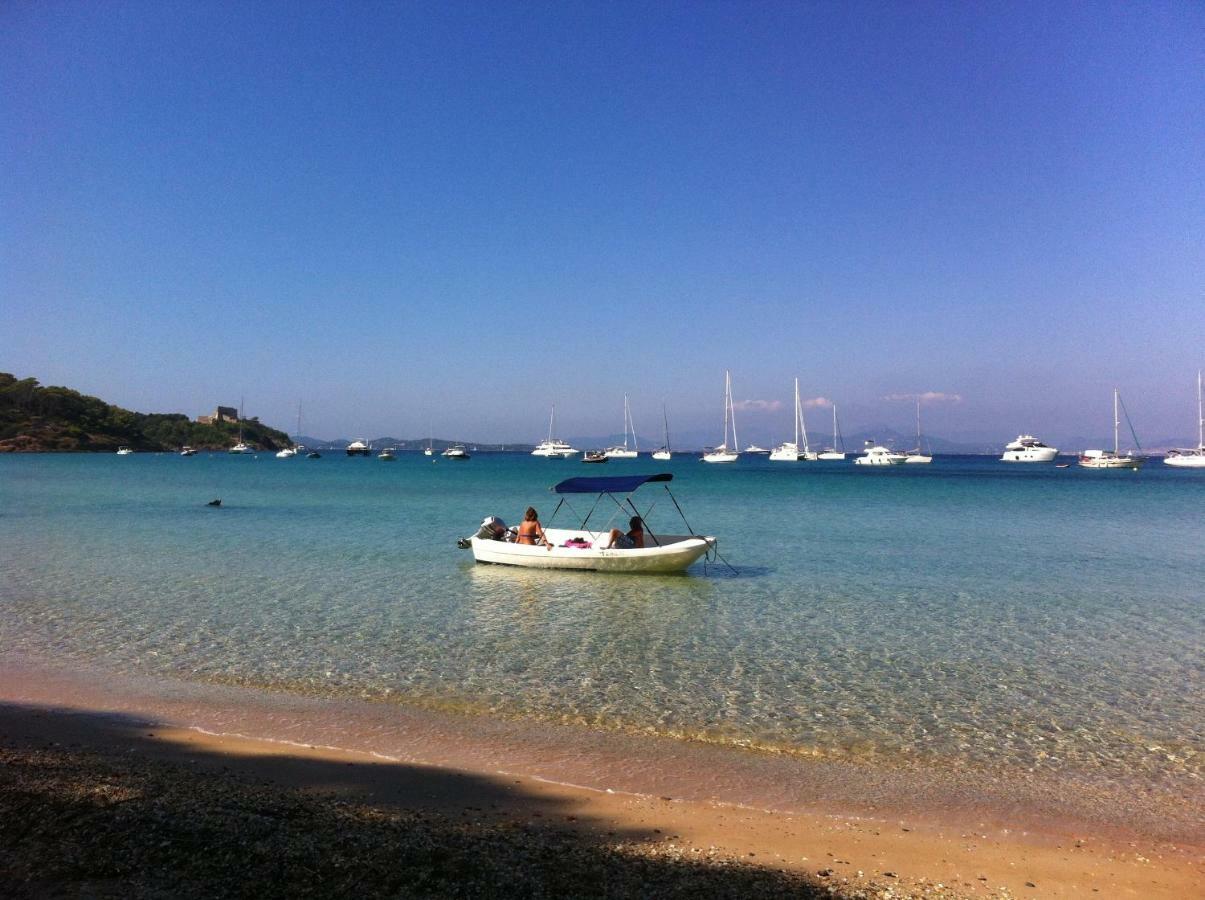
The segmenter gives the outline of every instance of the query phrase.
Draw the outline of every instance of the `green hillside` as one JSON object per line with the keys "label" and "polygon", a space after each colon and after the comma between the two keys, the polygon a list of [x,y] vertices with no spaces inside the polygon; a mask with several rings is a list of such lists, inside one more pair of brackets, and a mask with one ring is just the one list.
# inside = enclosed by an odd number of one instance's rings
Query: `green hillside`
{"label": "green hillside", "polygon": [[[186,444],[199,449],[225,450],[237,441],[239,429],[237,425],[226,423],[207,425],[196,423],[183,414],[147,414],[129,411],[65,387],[43,387],[34,378],[18,379],[10,373],[0,373],[0,452],[86,451],[112,452],[122,445],[141,451],[174,451]],[[286,434],[254,421],[245,421],[242,425],[244,441],[259,449],[276,450],[291,443]]]}

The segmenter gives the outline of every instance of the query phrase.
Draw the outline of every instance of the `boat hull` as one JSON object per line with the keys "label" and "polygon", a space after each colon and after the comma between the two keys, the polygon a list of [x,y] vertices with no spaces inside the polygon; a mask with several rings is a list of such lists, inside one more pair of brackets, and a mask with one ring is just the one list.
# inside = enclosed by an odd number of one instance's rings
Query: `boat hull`
{"label": "boat hull", "polygon": [[1164,463],[1167,465],[1180,468],[1205,468],[1205,450],[1190,451],[1180,451],[1173,455],[1170,454],[1164,458]]}
{"label": "boat hull", "polygon": [[475,537],[469,539],[475,562],[532,568],[634,574],[669,574],[683,572],[705,555],[715,542],[715,538],[689,535],[661,535],[656,538],[661,545],[637,549],[605,549],[594,546],[587,548],[559,546],[570,538],[581,537],[595,545],[607,542],[607,535],[587,530],[546,529],[545,533],[554,545],[551,550],[543,546],[524,545]]}
{"label": "boat hull", "polygon": [[1094,455],[1092,451],[1088,451],[1085,455],[1081,456],[1078,461],[1079,466],[1092,469],[1139,469],[1145,460],[1140,457],[1124,456],[1109,454]]}

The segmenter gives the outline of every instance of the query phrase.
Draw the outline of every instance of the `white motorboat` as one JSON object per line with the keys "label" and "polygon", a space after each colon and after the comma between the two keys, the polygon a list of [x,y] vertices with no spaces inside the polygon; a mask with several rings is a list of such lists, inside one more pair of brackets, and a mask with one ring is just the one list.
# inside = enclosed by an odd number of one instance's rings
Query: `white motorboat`
{"label": "white motorboat", "polygon": [[1048,463],[1054,461],[1058,454],[1058,449],[1045,444],[1031,435],[1022,434],[1006,445],[1001,460],[1007,462],[1036,463]]}
{"label": "white motorboat", "polygon": [[[705,449],[701,460],[708,463],[731,463],[739,460],[739,443],[736,432],[735,417],[732,397],[730,371],[726,370],[725,377],[725,395],[723,440],[721,444],[713,448]],[[732,445],[728,445],[730,422]]]}
{"label": "white motorboat", "polygon": [[186,457],[193,456],[197,454],[197,450],[187,445],[182,447],[179,455]]}
{"label": "white motorboat", "polygon": [[886,466],[904,464],[907,458],[906,454],[877,444],[872,440],[867,440],[865,444],[864,455],[855,458],[854,462],[859,465]]}
{"label": "white motorboat", "polygon": [[463,444],[456,444],[444,450],[441,455],[446,458],[463,461],[471,458],[469,453]]}
{"label": "white motorboat", "polygon": [[756,444],[750,444],[744,449],[744,453],[752,455],[767,455],[771,453],[771,451]]}
{"label": "white motorboat", "polygon": [[[604,452],[609,459],[634,459],[638,457],[638,446],[633,422],[631,417],[628,394],[624,394],[624,442],[622,446],[615,446],[607,448]],[[629,432],[632,439],[632,447],[629,448],[628,442]]]}
{"label": "white motorboat", "polygon": [[833,417],[833,446],[825,449],[817,454],[817,459],[823,461],[842,461],[846,459],[846,455],[838,424],[837,411],[837,407],[835,402],[832,407]]}
{"label": "white motorboat", "polygon": [[917,444],[917,448],[907,454],[904,461],[909,464],[926,464],[931,463],[933,459],[932,455],[924,452],[921,432],[920,415],[920,401],[918,397],[916,401]]}
{"label": "white motorboat", "polygon": [[[1119,391],[1114,389],[1114,447],[1113,451],[1096,449],[1083,450],[1077,462],[1082,467],[1096,469],[1126,469],[1137,470],[1145,462],[1145,458],[1131,450],[1122,455],[1119,448],[1120,402]],[[1136,446],[1138,442],[1131,425],[1131,432]]]}
{"label": "white motorboat", "polygon": [[377,454],[377,459],[384,461],[396,461],[396,455],[393,448],[384,448],[381,452]]}
{"label": "white motorboat", "polygon": [[126,446],[122,446],[116,451],[116,455],[133,455],[135,451],[131,448]]}
{"label": "white motorboat", "polygon": [[531,454],[537,456],[549,458],[567,458],[580,452],[569,444],[554,437],[555,419],[555,405],[553,405],[550,420],[549,434],[548,439],[538,444]]}
{"label": "white motorboat", "polygon": [[[773,461],[812,461],[818,459],[818,454],[809,449],[805,422],[803,416],[799,393],[798,377],[794,380],[795,429],[793,442],[784,442],[769,453],[769,459]],[[802,445],[799,443],[802,434]]]}
{"label": "white motorboat", "polygon": [[[610,531],[609,525],[599,529],[586,528],[586,521],[577,529],[548,527],[543,530],[550,546],[522,544],[507,539],[510,534],[500,520],[489,516],[474,536],[458,541],[461,548],[471,549],[477,562],[545,569],[589,571],[632,574],[665,574],[682,572],[709,552],[717,543],[716,537],[691,534],[655,534],[645,519],[645,548],[622,549],[609,547]],[[554,490],[559,494],[591,493],[610,496],[619,504],[630,500],[631,493],[647,482],[670,482],[670,473],[649,476],[599,477],[572,478],[555,485]]]}
{"label": "white motorboat", "polygon": [[1202,374],[1199,369],[1198,376],[1198,446],[1194,448],[1181,448],[1169,450],[1164,459],[1166,465],[1183,468],[1205,468],[1205,407],[1202,402]]}
{"label": "white motorboat", "polygon": [[652,459],[660,461],[669,461],[672,457],[668,434],[668,425],[664,402],[663,404],[663,422],[664,426],[663,439],[663,445],[651,454]]}
{"label": "white motorboat", "polygon": [[347,456],[352,457],[358,456],[367,457],[371,455],[372,448],[365,440],[359,439],[348,444],[345,451]]}
{"label": "white motorboat", "polygon": [[298,455],[296,450],[293,448],[283,448],[275,454],[276,458],[286,459],[287,458],[294,458]]}
{"label": "white motorboat", "polygon": [[275,454],[276,458],[286,459],[299,457],[305,448],[299,443],[300,439],[301,405],[299,400],[298,407],[294,446],[282,449]]}

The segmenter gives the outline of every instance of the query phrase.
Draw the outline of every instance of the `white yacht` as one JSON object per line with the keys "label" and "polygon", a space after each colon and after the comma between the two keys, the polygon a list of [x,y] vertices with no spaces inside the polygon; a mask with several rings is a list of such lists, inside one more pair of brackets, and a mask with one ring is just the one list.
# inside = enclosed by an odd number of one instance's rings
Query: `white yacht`
{"label": "white yacht", "polygon": [[875,443],[873,440],[866,440],[864,454],[865,455],[855,458],[854,463],[860,465],[889,466],[906,463],[907,455]]}
{"label": "white yacht", "polygon": [[920,401],[918,397],[916,402],[917,444],[916,449],[907,454],[905,459],[905,463],[914,464],[928,464],[932,462],[933,456],[924,452],[921,433],[920,414]]}
{"label": "white yacht", "polygon": [[[638,446],[633,422],[631,417],[628,394],[624,394],[624,445],[610,447],[603,451],[608,459],[634,459],[638,457]],[[630,432],[632,440],[632,449],[628,445],[628,438]]]}
{"label": "white yacht", "polygon": [[348,444],[346,448],[346,455],[350,457],[359,456],[367,457],[371,455],[371,447],[365,440],[359,439]]}
{"label": "white yacht", "polygon": [[532,451],[531,455],[549,458],[567,458],[580,452],[569,444],[553,437],[555,424],[555,405],[553,405],[550,420],[549,435],[547,440],[543,441]]}
{"label": "white yacht", "polygon": [[123,446],[116,451],[116,455],[133,455],[135,451],[129,447]]}
{"label": "white yacht", "polygon": [[1119,391],[1114,389],[1114,447],[1113,451],[1096,449],[1083,450],[1079,458],[1078,463],[1081,467],[1099,469],[1138,469],[1145,462],[1145,458],[1130,451],[1123,455],[1119,449],[1119,426],[1120,422],[1119,411],[1120,400]]}
{"label": "white yacht", "polygon": [[744,449],[744,453],[752,455],[767,455],[771,453],[771,451],[756,444],[750,444]]}
{"label": "white yacht", "polygon": [[838,424],[837,413],[837,407],[835,402],[832,407],[833,415],[833,446],[823,450],[817,455],[817,459],[823,461],[842,461],[846,459],[846,455]]}
{"label": "white yacht", "polygon": [[467,460],[471,458],[469,453],[463,444],[456,444],[444,450],[441,455],[446,458],[458,460]]}
{"label": "white yacht", "polygon": [[[733,463],[739,458],[739,443],[737,439],[734,410],[732,398],[730,372],[726,369],[726,376],[723,441],[719,446],[705,450],[702,457],[702,462],[713,463]],[[731,450],[728,445],[729,429],[729,423],[731,423],[731,435],[732,439]]]}
{"label": "white yacht", "polygon": [[1036,463],[1050,463],[1057,457],[1058,449],[1045,444],[1031,435],[1023,434],[1006,445],[1001,460],[1007,462]]}
{"label": "white yacht", "polygon": [[193,456],[197,454],[197,450],[185,444],[181,449],[181,450],[179,455],[187,457],[189,456]]}
{"label": "white yacht", "polygon": [[[798,377],[794,379],[794,405],[795,409],[794,442],[784,442],[769,453],[769,459],[773,461],[812,461],[817,459],[819,455],[809,449],[805,422],[803,416],[799,393]],[[802,447],[800,443],[802,433]]]}
{"label": "white yacht", "polygon": [[298,453],[295,448],[283,448],[275,454],[276,458],[284,459],[297,457]]}
{"label": "white yacht", "polygon": [[386,447],[377,456],[378,459],[384,461],[396,461],[396,455],[394,449]]}
{"label": "white yacht", "polygon": [[1165,464],[1176,467],[1187,468],[1205,468],[1205,407],[1202,402],[1202,374],[1199,369],[1198,376],[1198,446],[1194,448],[1173,449],[1168,452],[1164,460]]}
{"label": "white yacht", "polygon": [[250,454],[254,452],[254,448],[240,439],[233,447],[229,448],[228,453],[233,454]]}

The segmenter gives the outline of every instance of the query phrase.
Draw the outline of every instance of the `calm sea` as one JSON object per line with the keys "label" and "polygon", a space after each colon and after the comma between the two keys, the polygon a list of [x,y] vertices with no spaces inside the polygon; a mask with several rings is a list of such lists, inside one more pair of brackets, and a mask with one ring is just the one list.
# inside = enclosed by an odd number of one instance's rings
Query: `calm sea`
{"label": "calm sea", "polygon": [[[1065,773],[1103,779],[1145,779],[1172,791],[1198,790],[1205,715],[1205,475],[1152,464],[1138,473],[1011,465],[984,458],[939,458],[930,466],[870,469],[846,463],[781,464],[747,458],[732,466],[703,466],[696,457],[614,462],[602,469],[514,454],[478,454],[466,464],[403,453],[393,464],[330,454],[319,460],[217,455],[9,455],[0,461],[0,651],[121,672],[451,710],[665,735],[894,768]],[[721,553],[735,568],[695,566],[686,577],[641,577],[542,572],[476,565],[455,543],[490,513],[514,523],[531,503],[547,523],[557,499],[548,489],[563,477],[665,470],[694,530],[719,536]],[[676,510],[661,486],[647,486],[636,497],[653,530],[680,531]]]}

